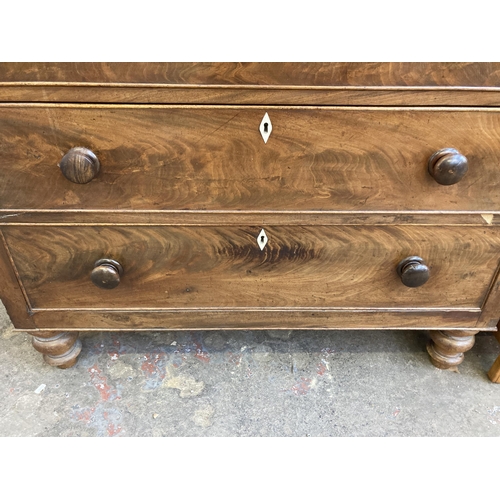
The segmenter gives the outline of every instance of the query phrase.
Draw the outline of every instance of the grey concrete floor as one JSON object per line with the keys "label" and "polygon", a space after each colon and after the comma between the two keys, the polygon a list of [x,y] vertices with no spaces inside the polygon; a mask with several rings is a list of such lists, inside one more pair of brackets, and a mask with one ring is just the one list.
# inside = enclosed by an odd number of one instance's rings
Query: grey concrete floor
{"label": "grey concrete floor", "polygon": [[104,332],[82,335],[83,349],[77,365],[65,371],[44,364],[41,355],[33,349],[29,335],[14,331],[2,305],[0,312],[0,436],[500,436],[500,385],[489,382],[486,373],[500,351],[500,347],[492,335],[479,333],[476,343],[457,372],[439,370],[430,363],[425,348],[428,337],[424,331],[242,331],[108,333]]}

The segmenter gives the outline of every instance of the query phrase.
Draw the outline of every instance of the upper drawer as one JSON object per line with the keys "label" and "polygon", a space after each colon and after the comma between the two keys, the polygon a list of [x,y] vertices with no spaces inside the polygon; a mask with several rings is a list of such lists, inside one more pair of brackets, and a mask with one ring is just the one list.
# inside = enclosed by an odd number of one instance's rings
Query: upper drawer
{"label": "upper drawer", "polygon": [[[500,209],[500,109],[387,108],[196,106],[87,106],[5,105],[0,107],[0,209],[250,210],[428,211],[492,211]],[[432,153],[445,148],[454,148],[467,157],[470,170],[459,183],[447,186],[437,183],[428,172],[427,163]],[[100,162],[100,173],[89,184],[77,184],[65,179],[57,165],[65,153],[75,147],[85,147],[93,151]],[[259,129],[266,112],[269,116],[271,135],[265,143]]]}

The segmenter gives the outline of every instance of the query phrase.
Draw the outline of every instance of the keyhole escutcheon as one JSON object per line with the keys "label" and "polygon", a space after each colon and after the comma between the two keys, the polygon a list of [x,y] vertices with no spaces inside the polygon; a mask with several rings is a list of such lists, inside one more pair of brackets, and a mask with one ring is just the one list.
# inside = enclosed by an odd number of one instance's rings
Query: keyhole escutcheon
{"label": "keyhole escutcheon", "polygon": [[272,131],[272,124],[269,116],[267,112],[266,112],[260,124],[259,129],[262,137],[265,143],[267,143]]}
{"label": "keyhole escutcheon", "polygon": [[267,235],[264,230],[265,229],[262,229],[259,234],[257,238],[257,242],[260,249],[263,250],[266,245],[268,241],[268,239]]}

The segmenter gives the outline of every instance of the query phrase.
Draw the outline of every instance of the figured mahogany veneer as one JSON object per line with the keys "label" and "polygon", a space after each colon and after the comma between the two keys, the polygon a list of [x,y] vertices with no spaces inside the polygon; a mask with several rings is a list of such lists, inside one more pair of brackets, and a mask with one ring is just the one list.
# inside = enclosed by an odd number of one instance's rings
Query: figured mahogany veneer
{"label": "figured mahogany veneer", "polygon": [[[157,210],[390,211],[491,211],[500,206],[500,109],[383,108],[277,107],[192,106],[182,107],[160,106],[0,105],[0,160],[0,200],[3,209]],[[468,161],[468,170],[454,185],[445,187],[429,173],[428,162],[435,153],[452,146]],[[92,170],[89,165],[81,175],[72,170],[76,154],[69,156],[76,147],[88,150],[97,158],[100,169]],[[258,126],[267,111],[272,122],[272,134],[266,144],[261,137]],[[73,179],[70,183],[57,166],[63,159]],[[75,185],[77,175],[85,179],[86,185]]]}
{"label": "figured mahogany veneer", "polygon": [[[263,251],[256,245],[260,227],[212,227],[194,226],[74,227],[28,226],[3,228],[5,239],[31,306],[34,310],[69,308],[140,309],[256,307],[397,308],[437,308],[475,311],[478,317],[500,261],[500,227],[487,228],[443,226],[317,226],[313,227],[293,226],[265,226],[268,242]],[[407,283],[398,274],[398,263],[415,253],[425,258],[430,274],[425,282]],[[106,275],[108,286],[101,282]]]}
{"label": "figured mahogany veneer", "polygon": [[132,330],[274,328],[363,329],[378,328],[431,330],[428,352],[435,366],[448,369],[460,364],[479,330],[495,331],[500,315],[500,65],[483,63],[241,63],[94,63],[0,63],[0,295],[16,328],[32,333],[34,346],[51,365],[66,368],[74,364],[81,349],[79,333],[88,330]]}
{"label": "figured mahogany veneer", "polygon": [[413,105],[458,106],[500,106],[500,63],[250,63],[242,63],[51,63],[2,63],[0,67],[0,100],[16,102],[38,102],[203,104],[349,105],[408,106]]}

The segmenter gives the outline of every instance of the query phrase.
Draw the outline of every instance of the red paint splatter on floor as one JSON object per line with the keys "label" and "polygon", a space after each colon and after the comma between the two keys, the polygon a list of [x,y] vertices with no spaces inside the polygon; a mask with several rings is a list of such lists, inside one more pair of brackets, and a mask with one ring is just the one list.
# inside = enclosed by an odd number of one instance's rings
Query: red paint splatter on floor
{"label": "red paint splatter on floor", "polygon": [[151,359],[153,358],[151,354],[146,354],[148,355],[145,355],[146,360],[142,363],[141,368],[141,369],[145,374],[149,375],[153,375],[156,371],[155,361]]}
{"label": "red paint splatter on floor", "polygon": [[117,435],[118,434],[122,431],[122,427],[119,425],[116,426],[112,423],[111,422],[108,426],[108,436],[112,437]]}
{"label": "red paint splatter on floor", "polygon": [[108,352],[112,360],[117,360],[119,357],[120,353],[119,353],[121,346],[119,338],[119,336],[117,335],[112,334],[111,337],[113,346]]}
{"label": "red paint splatter on floor", "polygon": [[297,395],[304,395],[308,393],[311,387],[311,379],[303,377],[302,377],[299,382],[292,387],[292,391]]}
{"label": "red paint splatter on floor", "polygon": [[118,396],[117,391],[107,384],[107,377],[103,376],[96,363],[90,368],[88,370],[90,374],[90,378],[91,382],[98,391],[101,397],[101,401],[107,401],[121,398]]}
{"label": "red paint splatter on floor", "polygon": [[195,358],[205,363],[209,363],[210,361],[210,355],[205,351],[204,351],[202,346],[200,342],[194,341],[194,344],[196,348]]}
{"label": "red paint splatter on floor", "polygon": [[207,353],[203,352],[197,352],[195,355],[196,358],[201,361],[205,363],[209,363],[210,361],[210,357]]}
{"label": "red paint splatter on floor", "polygon": [[327,370],[327,366],[325,362],[322,359],[318,364],[316,369],[317,373],[319,376],[323,376]]}
{"label": "red paint splatter on floor", "polygon": [[158,353],[151,353],[144,356],[145,361],[141,365],[141,369],[146,379],[146,389],[153,390],[160,386],[166,375],[165,359],[166,355],[163,351]]}
{"label": "red paint splatter on floor", "polygon": [[104,413],[103,411],[103,416],[104,420],[108,422],[107,430],[108,436],[112,437],[117,435],[118,434],[122,431],[122,427],[119,425],[115,425],[113,422],[109,422],[109,418],[109,413],[105,411]]}
{"label": "red paint splatter on floor", "polygon": [[103,409],[104,402],[100,402],[94,407],[80,409],[78,408],[72,409],[71,418],[78,421],[83,422],[89,427],[97,429],[97,436],[108,436],[112,437],[121,433],[123,429],[121,425],[117,421],[121,420],[121,414],[117,410],[112,408],[108,411]]}
{"label": "red paint splatter on floor", "polygon": [[147,375],[152,376],[156,374],[159,370],[158,363],[165,358],[165,353],[157,353],[155,354],[145,354],[145,360],[141,366],[141,370]]}
{"label": "red paint splatter on floor", "polygon": [[75,411],[74,410],[73,415],[76,419],[76,420],[85,422],[86,424],[90,424],[90,420],[96,409],[95,407],[90,407],[92,408],[86,408],[79,411]]}

